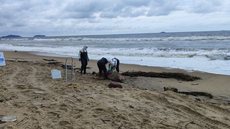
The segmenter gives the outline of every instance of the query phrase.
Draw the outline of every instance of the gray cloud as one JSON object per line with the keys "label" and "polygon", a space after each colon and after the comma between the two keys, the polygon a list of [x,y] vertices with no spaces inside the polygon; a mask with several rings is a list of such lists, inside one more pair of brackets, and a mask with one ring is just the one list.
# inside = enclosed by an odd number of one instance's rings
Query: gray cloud
{"label": "gray cloud", "polygon": [[186,0],[186,2],[180,2],[178,6],[181,10],[183,10],[193,13],[198,13],[202,14],[215,12],[216,11],[220,11],[227,2],[225,2],[225,0],[197,0],[194,1],[190,0]]}
{"label": "gray cloud", "polygon": [[[111,31],[111,33],[118,32],[122,33],[128,31],[133,32],[132,29],[136,31],[141,28],[146,28],[146,31],[150,31],[151,27],[153,31],[165,30],[166,26],[169,28],[174,28],[169,25],[175,26],[174,20],[181,24],[179,20],[183,17],[190,19],[201,19],[201,15],[211,16],[206,18],[214,18],[219,17],[222,25],[226,25],[229,19],[224,17],[229,17],[230,11],[230,0],[112,0],[114,1],[105,0],[58,0],[0,0],[0,34],[13,32],[31,34],[41,32],[41,33],[54,34],[58,31],[65,33],[75,34],[82,33],[102,33]],[[159,23],[157,22],[164,23],[159,26],[154,26]],[[71,31],[71,29],[80,30],[78,31]],[[216,14],[214,15],[208,15],[210,14]],[[140,20],[141,18],[141,22],[137,22]]]}

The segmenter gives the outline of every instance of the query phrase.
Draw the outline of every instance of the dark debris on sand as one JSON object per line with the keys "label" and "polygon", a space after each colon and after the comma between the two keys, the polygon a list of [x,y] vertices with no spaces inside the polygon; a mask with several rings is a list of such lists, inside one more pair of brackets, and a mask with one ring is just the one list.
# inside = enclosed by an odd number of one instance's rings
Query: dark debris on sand
{"label": "dark debris on sand", "polygon": [[211,99],[213,98],[213,95],[209,93],[196,91],[178,91],[178,89],[173,87],[164,87],[164,91],[173,91],[173,92],[187,95],[198,96],[202,96],[207,97]]}
{"label": "dark debris on sand", "polygon": [[173,78],[178,80],[187,81],[193,81],[201,79],[200,77],[192,76],[186,74],[180,73],[173,73],[165,72],[161,73],[153,72],[141,72],[143,71],[132,72],[126,71],[128,72],[124,72],[121,74],[125,76],[136,77],[141,76],[146,77],[150,77],[165,78]]}

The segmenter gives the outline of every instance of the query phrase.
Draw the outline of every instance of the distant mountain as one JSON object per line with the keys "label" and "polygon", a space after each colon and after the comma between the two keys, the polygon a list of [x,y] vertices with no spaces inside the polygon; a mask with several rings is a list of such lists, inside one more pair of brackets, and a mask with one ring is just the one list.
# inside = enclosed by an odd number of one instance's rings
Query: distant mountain
{"label": "distant mountain", "polygon": [[9,38],[7,39],[16,38],[23,38],[21,36],[17,35],[6,35],[8,36],[3,36],[0,38]]}

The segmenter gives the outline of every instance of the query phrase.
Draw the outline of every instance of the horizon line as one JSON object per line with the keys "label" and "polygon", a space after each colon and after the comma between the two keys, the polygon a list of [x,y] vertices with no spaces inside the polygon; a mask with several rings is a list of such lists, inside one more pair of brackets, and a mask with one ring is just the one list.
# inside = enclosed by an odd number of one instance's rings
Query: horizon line
{"label": "horizon line", "polygon": [[230,32],[230,30],[216,30],[206,31],[208,30],[203,31],[199,30],[201,31],[169,31],[153,32],[148,32],[132,33],[115,33],[105,34],[107,33],[103,34],[87,34],[71,35],[52,35],[38,34],[31,36],[22,36],[18,34],[14,34],[2,35],[0,38],[5,37],[3,36],[8,36],[12,35],[16,36],[20,36],[20,38],[34,38],[32,37],[37,36],[41,35],[39,36],[52,37],[69,37],[84,36],[103,36],[118,35],[128,35],[143,34],[153,34],[168,33],[190,33],[205,32]]}

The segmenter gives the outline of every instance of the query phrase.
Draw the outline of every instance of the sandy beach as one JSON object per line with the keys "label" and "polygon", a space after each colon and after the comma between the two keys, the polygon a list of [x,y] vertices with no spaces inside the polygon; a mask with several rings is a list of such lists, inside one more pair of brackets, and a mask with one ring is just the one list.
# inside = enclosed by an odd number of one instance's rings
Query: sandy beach
{"label": "sandy beach", "polygon": [[[78,69],[75,70],[75,74],[72,79],[68,78],[68,82],[65,81],[65,70],[60,66],[65,63],[65,58],[57,57],[38,56],[33,54],[21,52],[4,52],[6,60],[6,66],[0,68],[0,115],[5,115],[16,116],[17,120],[13,122],[0,122],[0,129],[152,129],[156,128],[169,129],[230,129],[230,76],[206,73],[197,71],[189,71],[177,69],[121,64],[120,68],[122,73],[128,71],[159,72],[158,73],[168,72],[173,73],[180,73],[201,78],[200,80],[188,81],[178,80],[174,78],[144,77],[135,77],[123,76],[124,82],[116,82],[109,80],[104,80],[97,77],[93,72],[98,72],[96,61],[90,61],[88,65],[87,74],[81,76]],[[58,80],[52,80],[50,70],[57,69],[61,70],[63,78]],[[196,96],[192,95],[180,94],[183,92],[199,92],[211,94],[212,98],[200,95]],[[111,82],[122,85],[122,88],[109,88],[108,86]],[[177,88],[179,92],[167,91],[163,91],[164,87],[170,87]],[[74,65],[79,69],[80,63],[74,58]],[[51,59],[61,63],[55,64],[50,63]],[[69,57],[68,64],[72,63]]]}

